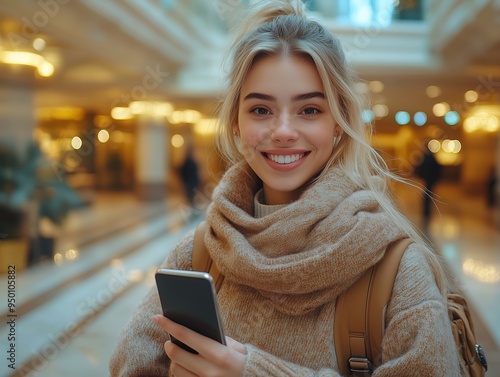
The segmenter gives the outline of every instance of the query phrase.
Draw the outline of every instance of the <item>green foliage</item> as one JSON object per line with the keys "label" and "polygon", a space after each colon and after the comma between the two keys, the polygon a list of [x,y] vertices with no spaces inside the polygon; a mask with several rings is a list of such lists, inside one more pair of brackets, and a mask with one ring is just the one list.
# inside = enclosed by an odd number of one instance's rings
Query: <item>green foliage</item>
{"label": "green foliage", "polygon": [[66,182],[63,176],[55,169],[53,164],[50,160],[46,159],[37,144],[33,143],[27,147],[26,152],[21,156],[7,144],[0,144],[0,232],[12,237],[18,236],[19,228],[22,222],[23,207],[31,200],[35,200],[39,202],[40,217],[46,217],[56,224],[61,224],[71,209],[81,206],[83,202],[79,196]]}

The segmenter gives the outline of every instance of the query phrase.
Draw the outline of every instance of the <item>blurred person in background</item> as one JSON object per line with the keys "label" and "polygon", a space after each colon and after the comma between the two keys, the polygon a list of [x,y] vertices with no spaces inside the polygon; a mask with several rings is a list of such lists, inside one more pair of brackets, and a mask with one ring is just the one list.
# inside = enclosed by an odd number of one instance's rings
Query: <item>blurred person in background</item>
{"label": "blurred person in background", "polygon": [[192,146],[188,146],[186,152],[186,156],[182,164],[179,168],[179,173],[181,177],[184,187],[185,193],[190,205],[194,207],[195,205],[194,200],[196,192],[200,185],[199,170],[198,165],[194,157],[194,154]]}
{"label": "blurred person in background", "polygon": [[425,190],[423,194],[422,203],[422,214],[425,226],[428,225],[431,215],[431,206],[434,200],[434,191],[435,186],[441,178],[442,172],[442,167],[435,158],[434,153],[429,150],[428,145],[429,140],[426,140],[422,145],[423,150],[420,159],[415,167],[415,174],[424,181]]}
{"label": "blurred person in background", "polygon": [[[123,331],[110,363],[111,376],[294,376],[341,376],[334,345],[334,322],[337,297],[383,257],[388,245],[409,236],[412,240],[402,258],[385,318],[385,332],[380,360],[372,376],[460,376],[460,368],[447,311],[447,280],[439,259],[413,226],[396,208],[389,189],[391,180],[405,181],[391,173],[384,161],[370,145],[366,126],[361,117],[364,101],[355,87],[358,80],[346,61],[340,42],[325,27],[307,17],[302,2],[297,0],[252,3],[231,50],[232,67],[228,73],[228,88],[220,110],[216,144],[230,165],[214,192],[206,217],[209,228],[204,239],[207,250],[224,279],[218,297],[227,347],[177,324],[163,316],[157,290],[154,286]],[[161,268],[191,270],[194,232],[189,232],[166,257]],[[198,352],[193,354],[171,343],[168,333]]]}

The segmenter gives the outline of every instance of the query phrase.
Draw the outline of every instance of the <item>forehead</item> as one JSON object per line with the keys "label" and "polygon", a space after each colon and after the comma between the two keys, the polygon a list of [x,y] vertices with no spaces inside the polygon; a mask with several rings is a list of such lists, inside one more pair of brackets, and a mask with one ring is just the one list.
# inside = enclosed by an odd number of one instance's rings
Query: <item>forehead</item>
{"label": "forehead", "polygon": [[263,57],[254,62],[243,82],[241,93],[243,96],[252,92],[257,92],[267,94],[285,94],[291,96],[303,93],[315,91],[323,92],[323,85],[317,69],[313,61],[302,56],[290,55],[276,55]]}

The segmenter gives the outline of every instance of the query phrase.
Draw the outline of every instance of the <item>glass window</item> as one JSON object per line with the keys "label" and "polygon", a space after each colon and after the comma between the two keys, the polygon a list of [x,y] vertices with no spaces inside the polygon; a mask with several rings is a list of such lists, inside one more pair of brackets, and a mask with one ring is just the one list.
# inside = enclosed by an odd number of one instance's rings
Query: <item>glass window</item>
{"label": "glass window", "polygon": [[358,25],[363,25],[375,23],[382,26],[387,26],[394,20],[423,20],[422,0],[351,0],[347,1],[339,0],[334,1],[330,0],[307,0],[308,9],[312,11],[321,13],[323,16]]}

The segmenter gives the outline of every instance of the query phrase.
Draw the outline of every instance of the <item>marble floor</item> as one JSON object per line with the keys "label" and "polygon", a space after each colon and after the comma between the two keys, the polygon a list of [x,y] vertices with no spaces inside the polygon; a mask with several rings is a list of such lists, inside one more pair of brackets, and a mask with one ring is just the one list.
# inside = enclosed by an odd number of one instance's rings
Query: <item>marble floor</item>
{"label": "marble floor", "polygon": [[[156,267],[175,243],[187,232],[195,227],[200,218],[193,218],[180,195],[172,194],[162,203],[142,203],[129,194],[101,193],[96,196],[92,205],[73,213],[59,236],[54,260],[47,260],[16,274],[15,369],[11,369],[5,355],[9,355],[8,340],[12,328],[7,323],[7,289],[0,290],[2,320],[0,324],[0,351],[3,356],[0,365],[0,376],[108,376],[108,359],[114,348],[117,336],[146,292],[153,284],[153,275]],[[483,198],[466,196],[452,185],[443,183],[437,187],[438,205],[427,227],[427,234],[446,261],[454,278],[472,307],[478,338],[486,352],[490,366],[489,376],[500,376],[500,298],[500,212],[487,207]],[[423,227],[418,192],[410,190],[397,190],[399,202],[404,212],[419,226]],[[0,284],[7,288],[7,277],[0,274]]]}

